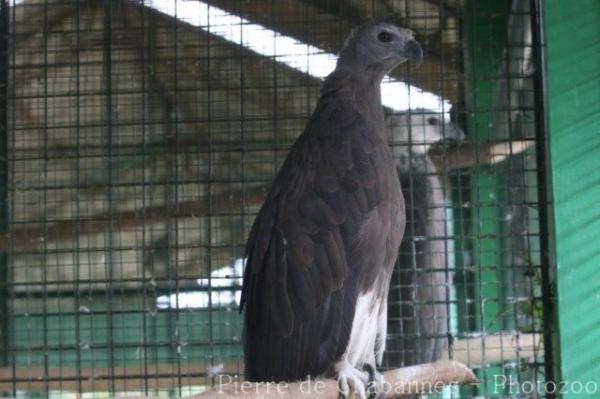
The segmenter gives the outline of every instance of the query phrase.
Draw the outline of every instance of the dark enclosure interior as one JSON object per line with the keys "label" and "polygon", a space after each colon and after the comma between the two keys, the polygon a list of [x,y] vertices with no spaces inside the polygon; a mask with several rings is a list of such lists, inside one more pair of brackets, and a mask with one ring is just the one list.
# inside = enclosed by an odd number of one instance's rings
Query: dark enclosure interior
{"label": "dark enclosure interior", "polygon": [[541,199],[545,199],[545,136],[542,125],[539,10],[536,1],[456,0],[307,0],[101,1],[0,1],[0,140],[0,391],[5,395],[75,397],[79,392],[98,397],[111,393],[182,395],[199,392],[216,381],[215,374],[242,372],[241,319],[238,309],[246,237],[264,196],[289,147],[302,130],[318,96],[320,82],[334,67],[335,55],[352,27],[370,18],[382,18],[412,29],[426,52],[422,66],[402,65],[386,78],[382,92],[392,151],[397,160],[409,219],[390,293],[388,337],[385,369],[443,358],[457,359],[475,369],[480,386],[446,389],[439,397],[517,397],[495,385],[499,375],[519,382],[550,379],[554,361],[543,289],[547,276],[548,225]]}

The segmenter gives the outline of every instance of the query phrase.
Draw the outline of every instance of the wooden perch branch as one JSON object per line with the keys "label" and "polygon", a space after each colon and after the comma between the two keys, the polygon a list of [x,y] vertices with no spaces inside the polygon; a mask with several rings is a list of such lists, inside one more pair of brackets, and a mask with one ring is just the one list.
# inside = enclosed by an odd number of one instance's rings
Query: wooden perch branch
{"label": "wooden perch branch", "polygon": [[535,140],[514,140],[505,142],[493,143],[484,143],[464,142],[454,146],[446,147],[443,145],[437,145],[431,148],[428,154],[436,166],[437,170],[447,172],[459,169],[468,168],[481,165],[491,165],[499,163],[511,156],[518,155],[522,153],[535,144]]}
{"label": "wooden perch branch", "polygon": [[[12,248],[19,249],[72,239],[78,234],[88,235],[100,233],[110,229],[117,231],[137,227],[162,221],[171,218],[189,217],[206,215],[209,209],[208,198],[202,198],[198,200],[182,202],[178,204],[150,207],[132,211],[114,212],[110,214],[101,214],[88,219],[60,221],[46,226],[18,228],[9,233],[0,235],[0,251],[5,251]],[[514,140],[509,142],[497,143],[463,143],[457,146],[447,147],[436,146],[430,150],[429,155],[439,171],[447,172],[458,169],[498,163],[513,155],[517,155],[527,150],[535,142],[524,140]],[[232,212],[243,205],[260,205],[267,193],[268,185],[263,185],[246,189],[243,194],[238,191],[231,193],[219,195],[212,198],[212,213],[226,213]]]}
{"label": "wooden perch branch", "polygon": [[[131,211],[117,212],[95,216],[90,219],[71,220],[58,222],[46,226],[30,228],[17,228],[10,233],[0,234],[0,251],[38,246],[46,243],[72,239],[78,234],[87,235],[100,233],[110,229],[117,231],[137,227],[162,221],[168,218],[175,218],[204,216],[209,213],[209,207],[208,197],[203,199],[140,209]],[[212,197],[212,213],[229,213],[240,207],[244,203],[248,205],[260,204],[266,195],[268,188],[266,185],[246,189],[243,193],[239,191],[219,195]]]}
{"label": "wooden perch branch", "polygon": [[[446,385],[462,385],[474,383],[477,381],[472,371],[464,365],[455,361],[446,360],[436,362],[391,370],[383,373],[385,381],[382,391],[386,398],[393,398],[420,393],[439,391]],[[244,381],[237,381],[229,376],[218,376],[217,381],[223,383],[199,395],[193,396],[194,399],[228,399],[241,398],[254,399],[263,398],[283,398],[287,399],[306,398],[337,399],[339,394],[337,382],[333,379],[321,380],[310,380],[294,383],[255,383]]]}
{"label": "wooden perch branch", "polygon": [[[450,349],[454,360],[478,367],[491,364],[502,364],[505,362],[513,362],[521,359],[534,358],[543,352],[543,343],[541,334],[514,332],[504,332],[496,334],[454,340]],[[445,353],[441,358],[448,358],[449,354]]]}

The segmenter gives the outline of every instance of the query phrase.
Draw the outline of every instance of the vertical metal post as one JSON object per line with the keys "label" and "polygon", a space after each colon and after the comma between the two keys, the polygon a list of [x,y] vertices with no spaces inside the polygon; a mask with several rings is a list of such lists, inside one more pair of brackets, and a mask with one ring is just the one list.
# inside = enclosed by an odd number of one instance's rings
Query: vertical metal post
{"label": "vertical metal post", "polygon": [[[9,8],[7,0],[0,0],[0,233],[4,233],[8,232],[9,223],[8,202],[8,93],[9,69]],[[0,252],[0,365],[4,366],[8,364],[9,342],[9,336],[8,275],[8,252]]]}
{"label": "vertical metal post", "polygon": [[[531,27],[533,56],[535,64],[534,84],[535,98],[535,113],[536,149],[539,208],[540,250],[543,306],[544,344],[544,351],[545,381],[558,382],[558,347],[557,322],[555,317],[556,285],[552,252],[554,233],[550,215],[550,194],[548,189],[551,177],[548,156],[548,125],[546,111],[546,100],[547,96],[546,83],[546,73],[544,51],[544,41],[542,0],[530,0]],[[556,398],[556,392],[547,392],[547,398]]]}
{"label": "vertical metal post", "polygon": [[110,393],[115,393],[115,356],[113,300],[114,299],[113,252],[113,213],[114,209],[113,198],[113,171],[112,167],[113,159],[113,134],[112,91],[112,24],[111,22],[113,1],[105,1],[103,7],[103,68],[104,112],[106,134],[105,139],[105,153],[106,177],[104,181],[109,211],[110,219],[109,224],[109,228],[105,235],[106,267],[106,304],[107,308],[106,315],[107,322],[106,326],[108,363],[107,367],[109,371],[110,381],[109,389]]}

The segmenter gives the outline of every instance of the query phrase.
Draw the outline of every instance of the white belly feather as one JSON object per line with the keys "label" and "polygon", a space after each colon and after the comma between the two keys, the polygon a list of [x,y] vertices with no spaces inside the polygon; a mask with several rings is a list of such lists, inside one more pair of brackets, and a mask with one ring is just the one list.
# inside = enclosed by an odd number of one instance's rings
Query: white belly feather
{"label": "white belly feather", "polygon": [[356,305],[356,309],[352,325],[350,339],[345,353],[343,357],[349,363],[355,367],[362,367],[363,363],[368,363],[374,366],[381,363],[385,347],[387,328],[387,297],[379,295],[375,296],[371,291],[363,294],[359,295]]}

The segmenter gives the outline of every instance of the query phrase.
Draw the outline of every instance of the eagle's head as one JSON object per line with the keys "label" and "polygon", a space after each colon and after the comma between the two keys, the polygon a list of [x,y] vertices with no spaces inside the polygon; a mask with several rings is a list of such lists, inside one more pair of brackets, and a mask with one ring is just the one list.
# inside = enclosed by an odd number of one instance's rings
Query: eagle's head
{"label": "eagle's head", "polygon": [[423,52],[421,46],[415,39],[412,31],[386,22],[369,22],[354,29],[346,41],[340,55],[337,67],[363,67],[365,72],[372,71],[382,75],[388,72],[398,65],[408,60],[420,63],[423,58]]}

